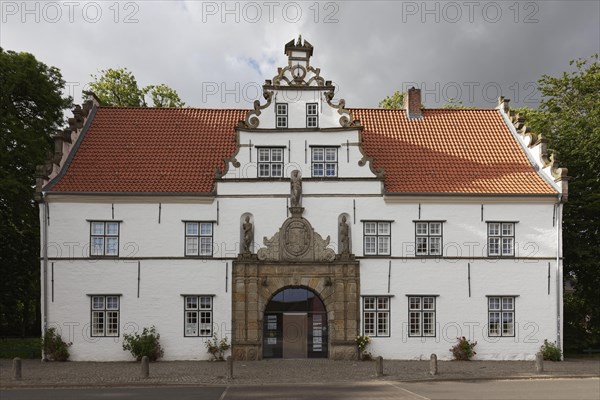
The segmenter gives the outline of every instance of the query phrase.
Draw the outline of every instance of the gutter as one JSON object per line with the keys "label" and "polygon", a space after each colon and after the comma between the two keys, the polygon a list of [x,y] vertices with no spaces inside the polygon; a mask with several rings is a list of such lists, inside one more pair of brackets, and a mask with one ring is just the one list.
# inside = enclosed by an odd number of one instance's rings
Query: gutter
{"label": "gutter", "polygon": [[[46,200],[46,192],[42,191],[41,194],[41,199],[39,203],[42,207],[42,259],[43,257],[41,272],[41,291],[40,295],[41,301],[42,338],[46,334],[48,325],[47,320],[48,311],[47,306],[47,277],[48,255],[48,229],[47,225],[48,209],[48,204]],[[43,347],[42,348],[42,360],[47,360]]]}
{"label": "gutter", "polygon": [[557,240],[556,259],[556,321],[557,325],[556,342],[561,351],[561,359],[564,359],[564,355],[561,331],[563,325],[561,312],[562,302],[562,294],[563,290],[562,285],[562,267],[560,258],[562,250],[562,195],[559,195],[559,200],[556,205],[557,209],[557,218],[556,231],[557,235],[556,240]]}

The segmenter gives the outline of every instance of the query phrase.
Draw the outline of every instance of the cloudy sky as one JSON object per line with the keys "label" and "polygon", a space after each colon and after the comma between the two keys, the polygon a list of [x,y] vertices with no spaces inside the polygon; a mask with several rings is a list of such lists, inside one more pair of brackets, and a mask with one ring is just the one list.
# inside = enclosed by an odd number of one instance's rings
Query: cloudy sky
{"label": "cloudy sky", "polygon": [[536,105],[540,98],[534,84],[542,74],[558,75],[569,69],[569,61],[600,52],[600,1],[314,1],[258,1],[254,2],[190,1],[49,1],[27,2],[1,0],[0,44],[4,49],[29,52],[45,63],[60,68],[67,83],[67,89],[77,102],[81,102],[81,91],[99,69],[126,67],[134,73],[140,86],[164,83],[175,89],[188,106],[216,108],[248,108],[260,95],[260,85],[275,75],[277,67],[285,65],[284,44],[300,34],[315,47],[311,65],[321,68],[321,75],[338,85],[337,98],[344,98],[349,107],[376,107],[383,97],[411,86],[422,87],[426,107],[443,106],[451,97],[469,105],[494,108],[499,93],[511,99],[511,105]]}

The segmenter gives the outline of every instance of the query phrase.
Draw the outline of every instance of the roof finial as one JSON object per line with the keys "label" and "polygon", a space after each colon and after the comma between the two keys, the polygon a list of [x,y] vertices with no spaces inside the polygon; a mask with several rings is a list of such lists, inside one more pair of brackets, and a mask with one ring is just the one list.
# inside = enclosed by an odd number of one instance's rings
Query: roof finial
{"label": "roof finial", "polygon": [[302,38],[300,33],[298,38],[297,45],[298,46],[302,46]]}

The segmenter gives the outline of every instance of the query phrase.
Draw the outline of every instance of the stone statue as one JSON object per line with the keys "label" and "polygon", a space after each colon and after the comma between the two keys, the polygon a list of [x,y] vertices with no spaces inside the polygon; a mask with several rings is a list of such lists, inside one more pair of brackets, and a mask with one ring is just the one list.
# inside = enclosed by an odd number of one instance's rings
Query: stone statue
{"label": "stone statue", "polygon": [[245,221],[242,225],[243,234],[242,253],[247,254],[251,253],[251,247],[253,240],[253,225],[250,221],[250,217],[246,215]]}
{"label": "stone statue", "polygon": [[299,170],[293,170],[291,176],[291,207],[301,207],[302,185],[301,176]]}
{"label": "stone statue", "polygon": [[342,219],[339,225],[339,238],[340,242],[339,253],[342,254],[349,254],[350,250],[349,241],[350,240],[349,233],[349,226],[346,221],[347,221],[346,216],[342,216]]}

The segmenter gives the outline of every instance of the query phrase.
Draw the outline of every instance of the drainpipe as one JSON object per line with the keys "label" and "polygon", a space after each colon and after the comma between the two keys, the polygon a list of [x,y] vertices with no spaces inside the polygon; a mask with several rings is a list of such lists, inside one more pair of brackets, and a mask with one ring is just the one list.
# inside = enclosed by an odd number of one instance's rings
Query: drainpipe
{"label": "drainpipe", "polygon": [[[43,337],[47,330],[47,277],[48,255],[48,245],[47,210],[48,205],[45,199],[46,195],[46,192],[41,192],[41,200],[39,204],[42,208],[42,259],[43,259],[41,271],[41,304],[42,336]],[[42,347],[42,360],[46,360],[46,355]]]}
{"label": "drainpipe", "polygon": [[556,306],[557,328],[557,332],[556,341],[557,345],[561,350],[561,354],[563,351],[563,346],[561,334],[562,326],[563,322],[562,321],[561,309],[562,305],[562,268],[561,264],[562,246],[562,195],[559,195],[559,200],[556,206],[557,210],[556,238],[557,242],[556,257]]}

